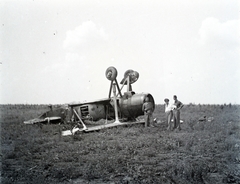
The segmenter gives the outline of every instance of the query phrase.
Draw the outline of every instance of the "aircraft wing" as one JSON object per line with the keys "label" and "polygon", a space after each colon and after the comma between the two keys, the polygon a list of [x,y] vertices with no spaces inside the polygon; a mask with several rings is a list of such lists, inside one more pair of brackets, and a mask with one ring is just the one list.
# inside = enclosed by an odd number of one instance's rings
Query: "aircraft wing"
{"label": "aircraft wing", "polygon": [[45,118],[36,118],[26,121],[22,122],[25,124],[30,124],[45,123],[49,123],[53,121],[59,121],[57,120],[61,121],[61,117],[47,117]]}
{"label": "aircraft wing", "polygon": [[73,103],[69,104],[70,107],[81,106],[81,105],[92,104],[101,104],[105,105],[109,104],[109,103],[111,100],[111,98],[107,98],[103,99],[91,101],[80,103]]}
{"label": "aircraft wing", "polygon": [[91,127],[88,127],[87,129],[75,127],[71,130],[62,131],[62,136],[74,135],[75,133],[79,131],[80,132],[90,132],[97,131],[103,129],[110,128],[118,126],[130,125],[137,124],[141,124],[145,123],[142,119],[141,121],[129,122],[116,122],[108,124],[95,126]]}

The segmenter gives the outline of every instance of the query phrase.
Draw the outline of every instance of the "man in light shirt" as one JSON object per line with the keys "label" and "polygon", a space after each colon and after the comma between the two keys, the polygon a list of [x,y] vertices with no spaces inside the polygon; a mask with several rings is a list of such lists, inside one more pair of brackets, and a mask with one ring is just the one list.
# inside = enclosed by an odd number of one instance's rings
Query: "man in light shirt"
{"label": "man in light shirt", "polygon": [[177,107],[176,106],[171,104],[169,104],[169,99],[165,98],[167,99],[164,99],[165,105],[165,112],[166,114],[168,127],[167,130],[171,130],[172,129],[171,125],[171,121],[173,116],[173,109]]}

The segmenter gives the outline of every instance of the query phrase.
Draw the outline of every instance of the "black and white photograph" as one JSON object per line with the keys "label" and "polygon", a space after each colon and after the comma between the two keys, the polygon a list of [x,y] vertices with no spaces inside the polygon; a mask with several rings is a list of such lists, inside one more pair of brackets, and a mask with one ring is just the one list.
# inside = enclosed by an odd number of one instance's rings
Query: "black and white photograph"
{"label": "black and white photograph", "polygon": [[174,0],[116,0],[0,0],[0,159],[0,183],[7,184],[56,184],[189,184],[220,184],[231,183],[240,184],[240,0],[203,0],[199,1],[185,0],[180,1]]}

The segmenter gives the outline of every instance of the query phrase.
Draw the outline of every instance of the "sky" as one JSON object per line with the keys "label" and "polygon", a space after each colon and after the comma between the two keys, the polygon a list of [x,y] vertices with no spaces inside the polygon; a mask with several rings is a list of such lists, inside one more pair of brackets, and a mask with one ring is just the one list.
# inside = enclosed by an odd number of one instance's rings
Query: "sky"
{"label": "sky", "polygon": [[121,81],[126,70],[131,69],[139,73],[139,79],[132,86],[136,93],[149,93],[153,95],[156,104],[164,104],[163,98],[168,98],[173,101],[172,95],[177,95],[179,100],[185,104],[193,103],[198,104],[240,104],[240,0],[203,0],[199,1],[185,0],[180,1],[174,0],[129,0],[114,1],[108,0],[0,0],[0,104],[58,104],[74,102],[85,102],[108,97],[110,82],[105,76],[105,72],[108,67],[113,66],[118,70],[117,80]]}

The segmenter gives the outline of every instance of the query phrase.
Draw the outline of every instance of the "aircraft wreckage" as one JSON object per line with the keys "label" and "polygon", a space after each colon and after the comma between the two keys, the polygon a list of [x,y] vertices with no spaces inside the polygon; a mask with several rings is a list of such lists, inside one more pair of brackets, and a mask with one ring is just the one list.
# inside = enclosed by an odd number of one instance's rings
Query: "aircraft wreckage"
{"label": "aircraft wreckage", "polygon": [[[139,77],[139,73],[135,71],[131,70],[127,70],[124,74],[124,76],[120,83],[121,85],[121,89],[117,80],[117,71],[115,67],[108,67],[105,73],[106,78],[111,81],[108,97],[104,99],[81,103],[76,103],[68,104],[68,108],[64,107],[59,108],[54,110],[50,107],[50,111],[46,112],[38,118],[32,120],[24,121],[25,124],[47,123],[62,122],[71,122],[77,125],[71,130],[63,131],[61,135],[71,135],[78,131],[83,132],[88,132],[117,126],[133,124],[144,123],[144,121],[138,120],[138,116],[144,115],[142,108],[145,98],[148,97],[150,101],[153,105],[155,110],[155,105],[153,96],[149,93],[142,93],[136,94],[132,89],[132,84],[137,81]],[[86,126],[86,121],[97,121],[105,118],[105,124],[93,126]],[[125,85],[127,88],[126,92],[122,92]],[[107,123],[108,121],[114,119],[114,123]]]}

